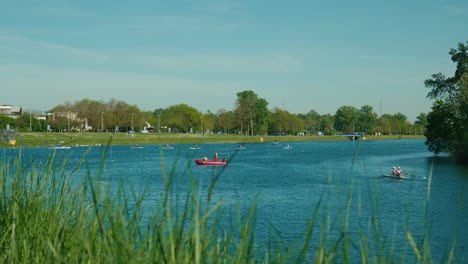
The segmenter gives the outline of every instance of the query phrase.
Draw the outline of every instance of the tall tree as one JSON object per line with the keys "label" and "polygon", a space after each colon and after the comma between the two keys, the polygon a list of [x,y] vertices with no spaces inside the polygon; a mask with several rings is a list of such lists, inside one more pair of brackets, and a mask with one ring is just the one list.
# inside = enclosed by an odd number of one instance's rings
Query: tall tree
{"label": "tall tree", "polygon": [[191,130],[201,126],[202,117],[202,113],[201,113],[196,109],[188,105],[184,104],[174,105],[169,107],[165,110],[163,115],[163,119],[167,126],[171,127],[172,131],[177,132],[182,132],[187,133]]}
{"label": "tall tree", "polygon": [[365,105],[361,107],[357,126],[359,131],[362,132],[371,133],[375,132],[375,129],[377,125],[377,114],[373,111],[373,107],[369,105]]}
{"label": "tall tree", "polygon": [[393,116],[389,114],[382,114],[384,115],[380,116],[377,122],[378,124],[377,132],[383,135],[387,135],[392,134],[392,124]]}
{"label": "tall tree", "polygon": [[325,114],[320,117],[319,126],[318,130],[317,128],[317,132],[319,131],[327,135],[331,135],[333,134],[334,124],[334,116],[333,116],[329,114]]}
{"label": "tall tree", "polygon": [[465,44],[459,43],[457,49],[451,49],[449,53],[453,62],[457,64],[454,76],[446,78],[442,73],[433,74],[431,79],[424,80],[425,86],[431,89],[426,97],[436,100],[433,105],[431,111],[427,116],[426,139],[426,144],[430,150],[437,154],[441,152],[453,153],[458,161],[464,163],[468,163],[468,157],[466,149],[468,138],[467,123],[468,125],[468,111],[466,105],[467,84],[468,64],[468,40]]}
{"label": "tall tree", "polygon": [[202,115],[202,122],[200,131],[203,133],[208,132],[212,132],[214,131],[216,122],[218,117],[213,113],[209,110],[206,113]]}
{"label": "tall tree", "polygon": [[392,134],[405,134],[405,131],[408,131],[407,127],[409,124],[407,121],[407,117],[403,114],[399,112],[393,115],[391,119],[391,124]]}
{"label": "tall tree", "polygon": [[315,133],[319,130],[319,124],[321,117],[315,110],[310,110],[308,113],[304,114],[299,114],[298,117],[302,119],[304,122],[306,132]]}
{"label": "tall tree", "polygon": [[[254,119],[255,125],[255,131],[267,134],[268,126],[271,121],[271,113],[269,109],[268,108],[268,104],[269,104],[266,99],[262,98],[258,98],[255,104],[254,112],[255,120]],[[252,132],[254,131],[253,129]]]}
{"label": "tall tree", "polygon": [[359,117],[360,113],[358,109],[352,106],[341,106],[337,111],[335,115],[335,129],[342,132],[349,133],[355,132],[356,125]]}
{"label": "tall tree", "polygon": [[227,111],[223,109],[222,109],[217,112],[218,118],[217,130],[227,134],[234,128],[236,124],[235,119],[235,113],[232,111]]}
{"label": "tall tree", "polygon": [[[250,90],[239,92],[237,94],[236,109],[236,113],[238,117],[238,121],[240,126],[240,133],[243,134],[246,126],[247,130],[250,129],[250,132],[253,136],[254,132],[255,108],[256,102],[257,104],[258,97],[256,93]],[[249,131],[247,131],[247,135],[248,133]]]}
{"label": "tall tree", "polygon": [[420,113],[416,118],[416,120],[414,124],[415,126],[415,130],[417,130],[417,134],[423,134],[424,131],[427,123],[427,117],[426,113]]}

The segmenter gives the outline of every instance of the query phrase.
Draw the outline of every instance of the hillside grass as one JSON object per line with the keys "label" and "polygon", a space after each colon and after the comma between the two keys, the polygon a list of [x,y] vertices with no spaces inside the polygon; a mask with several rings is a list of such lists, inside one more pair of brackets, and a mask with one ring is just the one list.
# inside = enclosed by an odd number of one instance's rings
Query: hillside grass
{"label": "hillside grass", "polygon": [[[344,141],[349,139],[342,136],[253,136],[231,135],[212,135],[190,134],[177,134],[137,133],[132,136],[125,133],[118,133],[114,134],[108,133],[36,133],[18,133],[17,138],[17,146],[33,147],[34,146],[47,146],[61,143],[68,146],[83,145],[107,144],[112,137],[112,145],[126,145],[165,144],[195,144],[218,143],[268,143],[277,140],[281,142],[316,141]],[[423,136],[407,136],[396,135],[392,136],[366,136],[366,140],[382,140],[405,139],[423,139]],[[9,147],[7,143],[1,141],[0,147]]]}

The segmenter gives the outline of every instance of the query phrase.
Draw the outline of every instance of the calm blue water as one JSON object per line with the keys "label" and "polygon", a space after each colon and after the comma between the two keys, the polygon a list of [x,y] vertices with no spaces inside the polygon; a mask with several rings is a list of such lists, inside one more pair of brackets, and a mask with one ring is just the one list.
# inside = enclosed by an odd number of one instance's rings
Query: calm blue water
{"label": "calm blue water", "polygon": [[[427,151],[423,140],[396,140],[392,141],[355,141],[283,143],[277,146],[269,143],[246,144],[247,149],[236,151],[236,144],[202,144],[200,150],[191,150],[189,145],[174,145],[175,149],[163,150],[157,145],[134,148],[127,146],[113,146],[109,149],[103,181],[113,184],[118,182],[121,175],[127,188],[138,191],[148,185],[150,193],[144,205],[144,212],[148,215],[154,212],[163,190],[162,177],[163,163],[169,171],[174,165],[176,169],[176,192],[183,195],[190,187],[190,173],[194,176],[201,193],[206,193],[212,176],[222,172],[215,189],[214,200],[223,199],[225,211],[235,215],[238,207],[244,215],[257,195],[257,239],[261,244],[271,232],[273,225],[278,229],[282,238],[289,243],[304,238],[304,229],[319,199],[323,197],[322,204],[328,211],[331,236],[338,237],[346,211],[347,194],[351,191],[352,202],[349,213],[350,235],[356,239],[359,235],[359,228],[368,230],[371,214],[379,213],[384,242],[394,241],[398,246],[405,243],[405,226],[409,225],[411,233],[418,244],[424,235],[425,213],[429,176],[432,170],[432,179],[428,217],[431,228],[431,251],[435,260],[443,259],[452,245],[454,234],[458,238],[456,255],[459,262],[468,262],[468,224],[468,178],[467,171],[454,165],[446,158],[434,159],[432,153]],[[193,158],[211,157],[216,150],[221,158],[229,158],[230,164],[225,169],[194,165]],[[401,166],[405,172],[412,175],[412,180],[398,180],[380,176],[390,172],[392,166]],[[50,151],[45,148],[30,148],[22,151],[26,159],[45,159]],[[72,164],[78,162],[87,148],[76,147],[69,150],[64,150],[58,155],[69,156]],[[99,168],[101,157],[101,147],[94,147],[88,156],[89,167],[93,169]],[[283,149],[288,143],[293,149]]]}

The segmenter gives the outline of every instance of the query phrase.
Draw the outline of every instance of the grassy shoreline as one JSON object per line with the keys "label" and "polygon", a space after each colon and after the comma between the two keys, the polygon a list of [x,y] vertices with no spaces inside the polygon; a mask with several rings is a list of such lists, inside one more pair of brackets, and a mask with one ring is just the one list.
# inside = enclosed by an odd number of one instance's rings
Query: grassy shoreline
{"label": "grassy shoreline", "polygon": [[[345,137],[341,136],[254,136],[232,135],[214,135],[186,134],[158,134],[154,133],[146,134],[138,133],[133,136],[122,133],[115,134],[114,136],[110,133],[19,133],[17,136],[17,142],[16,146],[32,147],[37,146],[45,146],[54,145],[60,143],[68,146],[85,145],[107,144],[112,137],[112,145],[137,145],[158,144],[194,144],[217,143],[265,143],[277,141],[284,142],[317,141],[344,141],[349,140]],[[391,136],[366,136],[366,140],[371,140],[424,139],[424,136],[393,135]],[[0,147],[9,147],[8,143],[4,142],[0,142]]]}

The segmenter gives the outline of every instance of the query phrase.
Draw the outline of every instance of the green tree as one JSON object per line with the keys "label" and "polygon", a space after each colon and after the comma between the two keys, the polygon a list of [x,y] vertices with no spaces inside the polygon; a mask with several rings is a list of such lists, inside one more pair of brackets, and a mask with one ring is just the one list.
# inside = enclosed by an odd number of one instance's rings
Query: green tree
{"label": "green tree", "polygon": [[357,127],[360,132],[365,132],[366,134],[370,133],[374,133],[377,125],[377,114],[373,111],[373,107],[369,105],[365,105],[361,107],[360,111],[360,115],[359,115]]}
{"label": "green tree", "polygon": [[414,126],[415,134],[422,135],[420,134],[424,134],[426,125],[427,123],[427,117],[426,113],[421,113],[416,117],[416,121],[414,122]]}
{"label": "green tree", "polygon": [[15,120],[12,118],[8,116],[5,116],[0,114],[0,129],[5,129],[7,125],[10,125],[11,128],[14,128],[15,124]]}
{"label": "green tree", "polygon": [[237,97],[235,111],[238,123],[240,130],[240,134],[246,134],[255,135],[259,131],[265,133],[269,123],[271,120],[271,114],[268,108],[268,104],[267,100],[263,98],[259,98],[257,94],[251,90],[248,90],[237,93]]}
{"label": "green tree", "polygon": [[268,127],[270,122],[271,122],[271,113],[269,109],[268,108],[268,104],[269,104],[266,99],[262,98],[258,98],[255,104],[254,113],[255,130],[259,133],[267,134]]}
{"label": "green tree", "polygon": [[304,131],[304,121],[297,116],[292,114],[285,110],[279,108],[275,108],[272,113],[272,122],[270,126],[270,131],[281,135],[285,133],[288,134],[294,134],[300,131]]}
{"label": "green tree", "polygon": [[320,131],[327,135],[332,135],[334,130],[334,116],[333,116],[329,114],[325,114],[320,117],[319,123],[319,127],[316,131]]}
{"label": "green tree", "polygon": [[279,108],[275,108],[272,112],[272,122],[270,125],[270,131],[276,134],[280,134],[280,135],[288,129],[288,119],[289,113],[286,111]]}
{"label": "green tree", "polygon": [[468,48],[468,40],[465,44],[459,43],[457,49],[451,49],[449,53],[453,62],[457,64],[454,76],[446,78],[442,73],[433,74],[431,78],[424,81],[426,87],[430,89],[427,97],[436,100],[433,105],[431,111],[427,116],[427,123],[425,135],[426,137],[426,144],[430,150],[437,154],[441,152],[451,153],[455,154],[455,158],[462,163],[468,163],[468,157],[466,149],[468,138],[467,126],[468,120],[467,100]]}
{"label": "green tree", "polygon": [[217,112],[218,117],[217,130],[217,131],[221,131],[227,134],[231,132],[230,131],[234,129],[236,125],[235,118],[235,113],[232,111],[227,111],[223,109],[222,109]]}
{"label": "green tree", "polygon": [[236,112],[238,119],[241,134],[245,133],[254,135],[255,108],[258,98],[257,94],[250,90],[245,90],[247,91],[237,92],[236,108]]}
{"label": "green tree", "polygon": [[208,132],[212,132],[214,131],[216,122],[217,122],[218,116],[210,111],[209,109],[207,112],[208,113],[203,114],[202,119],[201,127],[200,131],[203,133]]}
{"label": "green tree", "polygon": [[388,135],[392,133],[392,122],[393,118],[392,115],[388,114],[384,114],[380,117],[379,117],[377,122],[378,124],[377,132],[383,135]]}
{"label": "green tree", "polygon": [[179,105],[174,105],[167,108],[163,113],[161,117],[166,125],[170,127],[173,132],[180,132],[187,133],[196,128],[201,126],[202,114],[196,109],[188,105],[184,104],[177,104]]}
{"label": "green tree", "polygon": [[304,114],[299,114],[298,117],[302,119],[304,122],[305,129],[308,134],[309,132],[314,134],[319,130],[320,130],[319,126],[321,126],[319,124],[321,117],[315,110],[310,110],[308,113]]}
{"label": "green tree", "polygon": [[391,119],[391,130],[392,134],[405,134],[405,131],[408,131],[408,125],[410,125],[407,121],[407,117],[403,114],[398,112],[393,115]]}
{"label": "green tree", "polygon": [[335,120],[334,125],[336,130],[339,131],[346,133],[350,133],[355,132],[357,122],[360,115],[360,113],[358,109],[352,106],[341,106],[337,111],[335,115]]}

